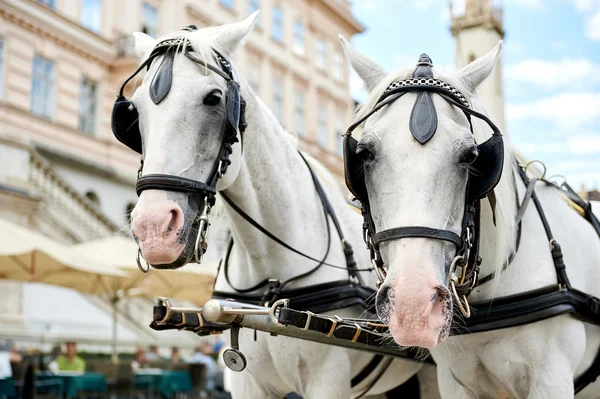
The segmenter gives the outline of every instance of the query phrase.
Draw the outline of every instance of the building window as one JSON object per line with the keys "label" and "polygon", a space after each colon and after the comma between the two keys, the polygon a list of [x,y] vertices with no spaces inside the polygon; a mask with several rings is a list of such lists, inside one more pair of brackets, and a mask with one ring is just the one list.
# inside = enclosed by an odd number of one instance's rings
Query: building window
{"label": "building window", "polygon": [[339,156],[342,156],[343,152],[342,145],[343,141],[343,137],[342,136],[344,132],[345,127],[344,124],[344,119],[342,114],[338,112],[336,119],[336,127],[335,131],[336,137],[336,142],[337,152]]}
{"label": "building window", "polygon": [[327,119],[326,115],[327,111],[326,108],[326,104],[322,103],[318,105],[318,141],[322,148],[327,148]]}
{"label": "building window", "polygon": [[283,43],[283,15],[281,7],[274,7],[272,13],[272,38],[277,41]]}
{"label": "building window", "polygon": [[55,0],[38,0],[38,2],[52,8],[55,8]]}
{"label": "building window", "polygon": [[338,81],[343,81],[344,76],[343,65],[343,60],[342,56],[339,52],[335,52],[334,54],[334,58],[333,75],[334,79]]}
{"label": "building window", "polygon": [[90,136],[94,136],[96,129],[96,120],[97,98],[97,83],[86,78],[82,78],[80,89],[79,114],[79,130],[84,133]]}
{"label": "building window", "polygon": [[4,58],[4,42],[5,44],[4,39],[0,38],[0,99],[3,98],[4,86],[4,63],[5,65]]}
{"label": "building window", "polygon": [[224,6],[230,9],[233,9],[234,7],[234,1],[232,0],[220,0],[220,3]]}
{"label": "building window", "polygon": [[100,203],[99,197],[97,195],[94,191],[90,190],[85,193],[85,197],[97,207],[99,207]]}
{"label": "building window", "polygon": [[158,21],[158,12],[156,8],[145,2],[144,2],[142,6],[142,32],[143,32],[153,37],[157,37]]}
{"label": "building window", "polygon": [[305,134],[305,99],[304,92],[300,89],[296,89],[295,96],[294,120],[295,128],[296,133],[301,136]]}
{"label": "building window", "polygon": [[283,84],[281,78],[275,78],[273,82],[273,110],[274,114],[281,124],[283,122]]}
{"label": "building window", "polygon": [[318,68],[322,70],[326,69],[326,45],[324,40],[322,39],[317,39],[316,44],[316,64]]}
{"label": "building window", "polygon": [[260,95],[260,65],[257,63],[253,63],[253,62],[249,64],[248,77],[248,82],[250,86],[256,95]]}
{"label": "building window", "polygon": [[293,53],[300,55],[305,55],[304,27],[300,21],[297,21],[294,26],[294,36]]}
{"label": "building window", "polygon": [[45,59],[37,55],[36,55],[33,62],[33,74],[31,96],[31,112],[36,115],[48,118],[51,118],[54,104],[54,77],[55,73],[54,62]]}
{"label": "building window", "polygon": [[82,0],[81,5],[81,22],[84,27],[95,32],[101,32],[101,27],[102,5],[101,0]]}
{"label": "building window", "polygon": [[[260,6],[260,0],[249,0],[248,5],[248,15],[249,15],[253,13],[258,10],[259,10]],[[260,18],[260,14],[256,22],[256,26],[258,27],[259,26]]]}

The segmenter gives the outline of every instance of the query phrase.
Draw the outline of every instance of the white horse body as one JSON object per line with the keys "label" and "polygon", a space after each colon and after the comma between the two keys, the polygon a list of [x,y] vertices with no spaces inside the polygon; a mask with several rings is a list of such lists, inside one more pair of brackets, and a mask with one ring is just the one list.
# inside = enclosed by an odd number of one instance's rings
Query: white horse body
{"label": "white horse body", "polygon": [[[600,328],[579,321],[568,314],[532,324],[484,333],[462,335],[450,338],[448,342],[430,350],[438,366],[438,379],[442,397],[457,398],[484,397],[493,393],[493,397],[538,398],[567,398],[573,396],[573,380],[588,369],[600,348]],[[557,189],[539,182],[535,189],[555,238],[561,246],[568,275],[573,288],[600,298],[600,241],[592,226],[569,206]],[[548,241],[540,217],[533,203],[530,204],[523,218],[520,247],[511,264],[491,282],[476,288],[469,296],[469,301],[476,302],[522,293],[558,283]],[[480,276],[486,276],[496,269],[485,259],[494,255],[496,243],[500,240],[492,222],[491,208],[487,200],[482,202],[481,247],[482,264]],[[505,160],[508,164],[502,179],[511,181],[514,174],[520,202],[524,197],[526,188],[513,166],[511,153],[508,147]],[[578,394],[578,398],[599,398],[600,383],[595,382]],[[472,98],[473,108],[483,110],[477,99]],[[517,206],[513,201],[512,212],[516,216]],[[521,164],[528,163],[521,158]]]}
{"label": "white horse body", "polygon": [[[251,91],[246,83],[241,81],[242,93],[247,103],[246,111],[248,126],[244,140],[244,154],[239,175],[235,182],[224,191],[235,203],[270,232],[293,247],[316,258],[320,258],[326,251],[326,231],[322,207],[307,167],[299,156],[292,140],[275,119],[270,111]],[[367,365],[373,355],[362,352],[284,337],[272,337],[267,333],[258,331],[254,341],[254,331],[243,328],[240,332],[240,346],[248,361],[247,370],[229,377],[231,384],[230,388],[234,398],[279,398],[292,390],[307,398],[350,398],[349,380]],[[314,267],[315,263],[291,252],[278,244],[253,227],[225,203],[225,208],[230,220],[234,245],[230,261],[230,281],[237,288],[241,289],[253,286],[266,278],[278,279],[282,282]],[[333,177],[321,181],[346,236],[354,248],[363,249],[360,226],[360,216],[347,205],[341,191],[329,183]],[[394,361],[383,379],[369,393],[374,394],[384,392],[405,381],[418,371],[421,365],[412,361],[399,359]],[[347,271],[323,266],[316,272],[292,284],[287,288],[297,288],[348,278]],[[331,251],[326,261],[338,265],[345,266],[345,258],[334,226],[329,219],[332,236]],[[234,292],[225,280],[222,266],[215,285],[215,291]],[[366,250],[357,250],[355,254],[357,262],[363,268],[369,264]],[[336,312],[341,316],[360,317],[362,309],[353,308]],[[374,275],[363,273],[363,277],[374,287]],[[361,393],[366,384],[361,384],[355,392]]]}
{"label": "white horse body", "polygon": [[[456,336],[446,339],[440,331],[440,343],[429,346],[437,365],[440,391],[443,398],[573,398],[573,380],[588,368],[600,348],[600,328],[581,322],[568,314],[535,323],[489,332]],[[370,148],[372,160],[365,173],[371,208],[378,230],[392,227],[419,225],[460,230],[461,210],[443,204],[452,198],[464,198],[466,175],[453,172],[465,180],[452,187],[441,177],[456,164],[447,154],[465,147],[470,138],[469,126],[461,112],[451,108],[440,96],[434,95],[434,101],[440,120],[436,136],[424,146],[415,143],[408,130],[408,118],[414,98],[407,95],[372,117],[367,123],[361,143]],[[496,190],[496,227],[493,222],[490,204],[487,199],[481,201],[481,277],[497,272],[495,279],[476,288],[469,296],[469,302],[478,302],[526,292],[558,283],[548,240],[533,201],[529,206],[522,221],[522,235],[517,254],[507,269],[500,273],[503,264],[509,257],[516,243],[516,189],[521,203],[526,189],[515,168],[513,154],[506,145],[504,172]],[[573,288],[600,298],[600,239],[590,224],[569,207],[557,189],[538,181],[536,191],[554,236],[562,248],[567,273]],[[392,288],[399,279],[407,290],[427,273],[439,279],[445,287],[447,277],[443,264],[435,264],[435,259],[448,259],[437,253],[445,248],[437,240],[409,238],[389,242],[381,251],[388,268],[386,282]],[[371,92],[370,98],[364,106],[368,110],[390,82],[411,76],[407,70],[393,76],[343,41],[348,58]],[[499,46],[488,54],[451,76],[433,76],[451,83],[469,96],[492,70],[500,50]],[[394,214],[398,202],[420,193],[419,187],[429,188],[428,184],[444,184],[445,195],[430,194],[412,209],[397,212],[411,212],[412,219]],[[433,265],[424,261],[420,269],[410,269],[416,279],[404,279],[403,265],[393,260],[418,258],[419,253],[405,255],[418,244],[422,254],[432,253]],[[431,331],[403,323],[399,317],[394,337],[401,345]],[[491,129],[479,120],[473,117],[475,138],[478,144],[490,137]],[[600,385],[597,381],[582,391],[577,398],[600,398]],[[439,178],[434,182],[418,181],[418,187],[413,181],[412,171]],[[485,113],[477,96],[469,98],[474,110]],[[410,298],[400,297],[404,293],[395,291],[395,300],[405,306]],[[406,159],[411,159],[410,169],[405,165]],[[434,271],[425,271],[430,266]],[[453,248],[447,252],[452,256]]]}
{"label": "white horse body", "polygon": [[[291,136],[285,132],[268,108],[257,98],[243,79],[237,75],[246,104],[245,114],[248,125],[243,137],[243,155],[240,144],[235,144],[231,165],[217,187],[263,227],[294,248],[319,259],[326,253],[327,235],[323,209],[309,171],[300,156]],[[232,398],[279,398],[293,390],[306,398],[348,398],[363,392],[374,379],[369,378],[350,393],[350,380],[373,358],[373,354],[257,332],[241,329],[240,346],[249,363],[245,371],[229,375]],[[200,131],[202,137],[198,138],[198,126],[206,126],[205,120],[197,120],[205,108],[199,101],[205,93],[218,93],[224,89],[223,79],[213,73],[198,73],[202,68],[178,54],[173,65],[173,86],[166,100],[157,108],[147,97],[147,87],[155,69],[153,65],[132,100],[140,114],[142,135],[146,148],[143,173],[167,173],[203,181],[214,162],[215,144],[220,139],[211,132]],[[142,193],[133,213],[133,229],[144,257],[151,264],[174,268],[189,248],[183,242],[187,225],[195,217],[186,204],[191,200],[187,196],[148,189]],[[228,205],[224,204],[231,226],[234,244],[230,259],[229,275],[232,285],[240,289],[248,288],[267,278],[284,281],[311,269],[317,264],[286,249],[253,227]],[[342,192],[332,184],[333,177],[329,176],[321,181],[348,241],[354,247],[358,268],[368,268],[370,263],[362,242],[359,215],[347,205]],[[228,58],[253,26],[257,15],[253,14],[244,21],[216,28],[206,28],[187,34],[192,45],[212,47]],[[369,391],[370,395],[386,391],[401,384],[415,374],[423,365],[412,360],[398,359],[393,361],[385,375]],[[286,289],[301,287],[349,278],[347,271],[324,266],[314,273],[290,284]],[[339,238],[329,219],[331,230],[331,249],[326,261],[345,267],[345,258]],[[136,34],[136,53],[147,55],[157,42],[141,34]],[[214,290],[235,293],[224,278],[222,267]],[[362,309],[342,309],[340,315],[360,316]],[[362,277],[374,287],[374,275],[364,272]],[[208,60],[207,53],[200,48],[196,51]],[[199,108],[184,111],[177,108],[182,106]],[[206,117],[223,116],[215,110]],[[177,230],[177,240],[170,232]]]}

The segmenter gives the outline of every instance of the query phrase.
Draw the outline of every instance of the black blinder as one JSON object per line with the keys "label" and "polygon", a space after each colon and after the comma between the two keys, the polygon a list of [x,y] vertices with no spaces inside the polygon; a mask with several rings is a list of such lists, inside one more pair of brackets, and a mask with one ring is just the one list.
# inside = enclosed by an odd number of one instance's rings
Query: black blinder
{"label": "black blinder", "polygon": [[175,52],[173,51],[167,51],[164,56],[150,85],[149,93],[152,100],[155,104],[159,104],[167,95],[170,90],[172,83],[173,67]]}
{"label": "black blinder", "polygon": [[358,141],[349,134],[345,134],[343,140],[343,150],[344,168],[345,182],[350,192],[362,203],[366,203],[368,198],[364,174],[364,167],[362,161],[356,153]]}
{"label": "black blinder", "polygon": [[112,113],[111,120],[111,125],[113,133],[118,140],[122,143],[138,153],[142,155],[142,147],[141,136],[138,123],[139,115],[132,103],[123,96],[121,94],[115,102]]}
{"label": "black blinder", "polygon": [[471,166],[470,169],[469,186],[467,198],[470,200],[475,200],[483,198],[496,187],[502,175],[504,159],[504,148],[502,136],[499,134],[495,134],[486,141],[478,145],[478,156]]}
{"label": "black blinder", "polygon": [[237,135],[237,130],[240,125],[241,105],[241,97],[240,93],[239,84],[233,80],[229,80],[227,84],[227,95],[226,102],[227,122],[228,126],[225,130],[225,134],[229,137]]}

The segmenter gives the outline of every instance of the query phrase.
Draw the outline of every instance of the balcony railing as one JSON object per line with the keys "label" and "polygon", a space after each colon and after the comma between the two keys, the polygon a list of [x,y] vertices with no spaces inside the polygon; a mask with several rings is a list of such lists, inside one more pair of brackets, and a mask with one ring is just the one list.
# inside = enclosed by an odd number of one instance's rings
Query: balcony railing
{"label": "balcony railing", "polygon": [[34,151],[30,151],[30,166],[29,183],[38,190],[42,199],[53,205],[46,210],[53,215],[52,219],[62,222],[73,232],[76,240],[87,240],[106,236],[117,232],[119,228],[99,210],[95,204],[77,192],[53,171],[50,165],[44,158]]}

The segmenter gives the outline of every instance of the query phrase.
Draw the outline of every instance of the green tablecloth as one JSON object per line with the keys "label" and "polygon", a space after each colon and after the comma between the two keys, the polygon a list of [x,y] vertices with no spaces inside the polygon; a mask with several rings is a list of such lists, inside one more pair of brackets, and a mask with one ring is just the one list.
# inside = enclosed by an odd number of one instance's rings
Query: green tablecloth
{"label": "green tablecloth", "polygon": [[3,378],[5,379],[0,379],[0,398],[5,397],[13,398],[16,397],[16,390],[14,384],[14,382],[12,378]]}
{"label": "green tablecloth", "polygon": [[144,390],[156,390],[160,392],[163,397],[169,397],[175,393],[180,392],[187,392],[191,390],[192,384],[189,373],[185,371],[176,371],[164,370],[157,373],[143,374],[139,373],[134,376],[134,388]]}
{"label": "green tablecloth", "polygon": [[[107,392],[108,388],[105,376],[103,374],[95,372],[90,372],[77,375],[75,374],[64,374],[38,373],[36,377],[38,381],[51,380],[59,380],[63,382],[63,392],[66,397],[72,398],[77,397],[78,391],[95,392]],[[49,387],[41,387],[37,389],[42,393],[46,393],[55,392],[55,388]]]}

